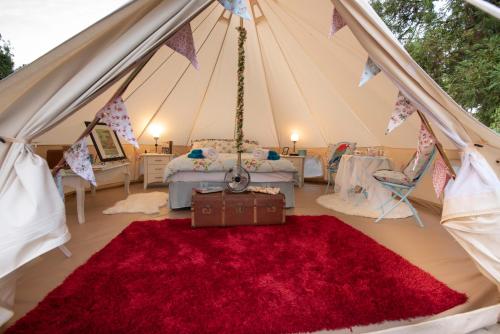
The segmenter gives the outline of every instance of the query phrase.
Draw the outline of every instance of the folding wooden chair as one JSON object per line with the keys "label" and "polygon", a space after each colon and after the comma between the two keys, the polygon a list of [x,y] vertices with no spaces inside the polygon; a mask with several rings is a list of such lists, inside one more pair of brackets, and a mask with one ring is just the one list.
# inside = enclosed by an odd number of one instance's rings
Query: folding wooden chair
{"label": "folding wooden chair", "polygon": [[[376,219],[376,223],[380,222],[384,217],[402,203],[406,203],[412,212],[419,226],[424,228],[424,225],[417,211],[409,201],[408,197],[423,178],[423,176],[430,166],[433,159],[436,153],[436,147],[433,145],[428,149],[421,153],[417,162],[415,162],[416,156],[416,152],[413,156],[402,172],[391,170],[381,170],[374,172],[373,177],[378,181],[387,189],[392,192],[392,197],[381,206],[382,214]],[[401,199],[386,211],[384,209],[385,206],[394,199],[399,197]]]}

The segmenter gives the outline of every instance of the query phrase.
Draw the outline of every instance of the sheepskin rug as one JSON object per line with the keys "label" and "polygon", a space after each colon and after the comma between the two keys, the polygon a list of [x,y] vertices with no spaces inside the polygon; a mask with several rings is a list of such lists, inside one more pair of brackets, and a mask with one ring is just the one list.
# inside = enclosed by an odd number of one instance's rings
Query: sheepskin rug
{"label": "sheepskin rug", "polygon": [[168,199],[168,194],[164,192],[150,192],[146,193],[141,193],[129,195],[127,199],[119,201],[113,206],[103,211],[103,214],[134,213],[157,214],[160,212],[160,208],[167,205]]}
{"label": "sheepskin rug", "polygon": [[[349,215],[353,215],[371,218],[378,218],[381,214],[380,210],[369,203],[362,198],[358,198],[363,194],[357,194],[356,196],[352,196],[348,201],[343,200],[340,193],[334,193],[321,196],[316,199],[316,202],[322,206],[335,211]],[[405,203],[402,203],[389,213],[385,218],[390,219],[406,218],[412,216],[412,212]],[[385,209],[389,209],[397,201],[393,200],[393,201],[385,205]]]}

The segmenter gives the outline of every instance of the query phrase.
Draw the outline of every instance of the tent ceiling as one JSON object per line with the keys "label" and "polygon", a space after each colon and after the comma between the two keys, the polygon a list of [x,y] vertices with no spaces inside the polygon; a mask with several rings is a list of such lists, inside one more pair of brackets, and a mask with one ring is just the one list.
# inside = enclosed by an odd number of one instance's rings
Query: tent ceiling
{"label": "tent ceiling", "polygon": [[[382,72],[362,87],[358,87],[359,79],[368,55],[347,27],[330,39],[327,35],[332,7],[330,0],[319,0],[311,7],[308,2],[296,0],[281,1],[259,0],[251,2],[253,20],[243,22],[248,30],[245,97],[245,136],[267,146],[289,146],[291,132],[300,133],[300,147],[322,147],[341,140],[356,141],[360,146],[381,145],[397,147],[415,147],[419,121],[416,116],[386,137],[385,131],[398,90]],[[151,123],[159,124],[165,131],[160,140],[172,140],[177,144],[184,145],[197,138],[229,138],[233,137],[236,97],[237,33],[235,29],[240,19],[231,15],[215,2],[191,22],[200,68],[197,72],[187,60],[167,47],[161,48],[125,92],[124,97],[136,135],[141,143],[154,143],[146,128]],[[91,120],[118,87],[119,82],[60,125],[38,139],[43,144],[71,144],[84,127],[84,121]],[[445,138],[441,138],[446,146],[451,146]]]}

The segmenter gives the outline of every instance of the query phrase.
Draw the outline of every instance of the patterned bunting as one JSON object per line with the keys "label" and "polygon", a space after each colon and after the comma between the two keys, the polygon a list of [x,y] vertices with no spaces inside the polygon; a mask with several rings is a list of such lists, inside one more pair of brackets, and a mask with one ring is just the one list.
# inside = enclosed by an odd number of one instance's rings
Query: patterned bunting
{"label": "patterned bunting", "polygon": [[87,144],[87,137],[85,137],[80,140],[74,144],[64,153],[64,157],[73,172],[91,183],[96,187],[96,182],[91,163],[89,158],[89,154]]}
{"label": "patterned bunting", "polygon": [[167,40],[165,44],[172,49],[182,55],[186,57],[197,70],[199,69],[199,65],[197,59],[191,27],[189,22],[181,27],[176,33]]}
{"label": "patterned bunting", "polygon": [[441,156],[438,156],[434,164],[434,167],[432,177],[433,186],[437,196],[439,199],[441,195],[448,182],[451,178],[451,173],[448,168]]}
{"label": "patterned bunting", "polygon": [[343,28],[346,24],[343,19],[339,12],[334,8],[333,12],[331,25],[329,35],[329,37],[331,37],[338,31]]}
{"label": "patterned bunting", "polygon": [[359,87],[363,86],[363,85],[376,75],[381,72],[380,68],[376,65],[370,57],[369,56],[366,63],[360,80]]}
{"label": "patterned bunting", "polygon": [[127,141],[132,144],[139,149],[139,145],[133,133],[132,127],[128,113],[124,103],[123,99],[119,96],[109,103],[98,112],[97,116],[104,123]]}
{"label": "patterned bunting", "polygon": [[419,134],[418,145],[416,153],[416,157],[415,157],[413,169],[415,170],[415,169],[418,164],[420,159],[420,155],[423,153],[428,153],[431,146],[435,144],[435,141],[434,136],[430,133],[428,129],[424,123],[421,123],[421,126]]}
{"label": "patterned bunting", "polygon": [[245,0],[218,0],[221,5],[227,10],[232,12],[232,13],[241,17],[248,20],[250,19],[250,16],[247,9]]}
{"label": "patterned bunting", "polygon": [[395,108],[391,116],[386,133],[387,134],[403,123],[406,119],[416,111],[416,109],[408,99],[400,92],[399,92],[395,106]]}

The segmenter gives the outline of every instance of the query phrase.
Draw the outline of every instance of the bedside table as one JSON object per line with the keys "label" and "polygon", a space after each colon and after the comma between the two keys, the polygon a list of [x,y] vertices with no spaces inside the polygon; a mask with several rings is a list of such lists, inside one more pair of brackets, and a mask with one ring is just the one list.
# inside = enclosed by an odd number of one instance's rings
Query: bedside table
{"label": "bedside table", "polygon": [[144,153],[140,155],[143,160],[144,172],[144,189],[146,189],[149,184],[156,183],[163,183],[163,179],[164,171],[166,166],[173,158],[173,154]]}
{"label": "bedside table", "polygon": [[304,169],[305,157],[303,156],[297,156],[281,155],[281,158],[284,159],[289,160],[294,166],[297,170],[298,172],[298,176],[299,180],[297,184],[300,189],[304,184]]}

